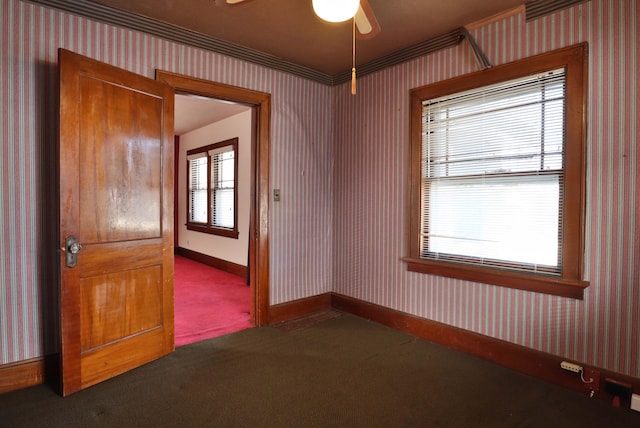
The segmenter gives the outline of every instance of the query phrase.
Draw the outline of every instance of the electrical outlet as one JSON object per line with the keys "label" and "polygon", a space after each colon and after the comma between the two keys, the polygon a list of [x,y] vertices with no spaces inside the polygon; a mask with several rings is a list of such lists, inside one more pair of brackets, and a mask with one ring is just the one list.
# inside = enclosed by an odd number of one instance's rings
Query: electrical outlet
{"label": "electrical outlet", "polygon": [[599,392],[600,380],[600,372],[596,370],[589,368],[585,368],[583,371],[583,376],[584,386],[589,389],[595,392]]}
{"label": "electrical outlet", "polygon": [[561,367],[562,369],[576,373],[580,373],[582,371],[582,367],[579,365],[565,361],[561,361]]}
{"label": "electrical outlet", "polygon": [[640,412],[640,395],[636,394],[632,394],[631,403],[631,404],[630,408],[635,411]]}

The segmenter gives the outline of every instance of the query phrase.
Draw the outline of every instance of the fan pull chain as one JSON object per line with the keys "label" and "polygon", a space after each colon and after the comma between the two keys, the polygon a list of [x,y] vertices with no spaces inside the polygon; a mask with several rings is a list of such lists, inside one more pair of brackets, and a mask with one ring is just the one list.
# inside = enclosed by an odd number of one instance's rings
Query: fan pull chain
{"label": "fan pull chain", "polygon": [[356,76],[355,57],[356,53],[355,28],[355,16],[352,21],[353,21],[352,30],[352,61],[351,84],[351,94],[354,95],[356,94]]}

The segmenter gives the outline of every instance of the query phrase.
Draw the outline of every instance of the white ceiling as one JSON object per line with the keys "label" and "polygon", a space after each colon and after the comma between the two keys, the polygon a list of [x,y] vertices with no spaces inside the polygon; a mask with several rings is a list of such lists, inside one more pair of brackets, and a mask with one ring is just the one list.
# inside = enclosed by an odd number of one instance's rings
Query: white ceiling
{"label": "white ceiling", "polygon": [[252,107],[249,106],[200,96],[175,94],[175,116],[174,131],[175,135],[179,136],[209,124],[214,123],[248,110]]}

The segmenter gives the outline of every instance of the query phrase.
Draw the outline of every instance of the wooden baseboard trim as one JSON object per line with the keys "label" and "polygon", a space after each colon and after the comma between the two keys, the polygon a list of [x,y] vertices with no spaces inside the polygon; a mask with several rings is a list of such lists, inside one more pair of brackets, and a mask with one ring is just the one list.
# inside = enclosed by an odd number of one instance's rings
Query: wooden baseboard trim
{"label": "wooden baseboard trim", "polygon": [[15,363],[5,364],[0,366],[0,393],[8,392],[40,384],[44,382],[45,376],[45,359],[43,357],[22,361]]}
{"label": "wooden baseboard trim", "polygon": [[59,374],[58,355],[48,355],[50,356],[36,358],[2,365],[0,365],[0,394],[17,390],[41,384],[47,381],[52,382],[56,380]]}
{"label": "wooden baseboard trim", "polygon": [[[579,375],[561,369],[560,364],[564,358],[473,332],[422,318],[339,294],[333,293],[331,297],[332,306],[336,309],[362,317],[448,347],[468,353],[511,369],[576,391],[587,395],[591,395],[591,389],[582,382]],[[633,391],[640,391],[640,379],[578,362],[572,361],[581,365],[585,371],[593,371],[599,373],[599,379],[593,388],[595,396],[612,403],[614,397],[607,392],[605,385],[607,379],[629,385]],[[621,407],[630,408],[630,398],[621,400]]]}
{"label": "wooden baseboard trim", "polygon": [[324,294],[310,297],[293,301],[271,306],[269,307],[268,316],[269,324],[271,325],[299,318],[318,312],[325,311],[331,309],[332,296],[330,292]]}
{"label": "wooden baseboard trim", "polygon": [[181,247],[175,247],[174,252],[176,254],[207,265],[226,272],[245,278],[247,277],[247,266],[243,266],[238,264],[201,253]]}

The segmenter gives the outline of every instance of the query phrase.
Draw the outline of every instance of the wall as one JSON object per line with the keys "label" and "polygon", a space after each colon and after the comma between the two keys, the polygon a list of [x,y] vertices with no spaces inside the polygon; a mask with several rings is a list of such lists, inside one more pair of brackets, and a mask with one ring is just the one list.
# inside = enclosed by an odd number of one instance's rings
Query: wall
{"label": "wall", "polygon": [[[178,199],[178,216],[179,234],[177,246],[241,265],[247,267],[248,261],[250,193],[251,187],[251,155],[252,113],[250,109],[244,112],[184,134],[180,138],[180,146],[177,181],[179,194]],[[187,201],[187,187],[186,154],[188,150],[238,137],[238,181],[236,190],[238,194],[238,227],[239,235],[237,239],[203,233],[186,229]]]}
{"label": "wall", "polygon": [[333,194],[332,158],[330,102],[331,88],[290,75],[197,49],[183,46],[133,31],[126,30],[16,0],[0,0],[0,46],[2,58],[0,65],[0,137],[2,141],[0,161],[0,350],[0,364],[35,358],[58,350],[56,327],[57,323],[56,214],[49,206],[54,200],[51,183],[56,181],[51,167],[57,132],[56,106],[57,48],[62,47],[148,77],[153,77],[155,68],[265,92],[272,94],[271,131],[271,185],[282,190],[282,201],[270,208],[270,303],[275,304],[331,291],[332,198]]}
{"label": "wall", "polygon": [[640,342],[638,335],[640,304],[640,185],[638,139],[638,124],[640,120],[640,93],[638,85],[639,9],[636,0],[594,0],[528,23],[522,14],[493,23],[471,32],[492,64],[500,64],[584,41],[589,43],[588,157],[585,279],[592,281],[582,301],[408,272],[400,258],[406,254],[406,187],[408,171],[409,89],[477,70],[477,66],[466,43],[359,79],[357,97],[351,97],[343,87],[334,89],[335,165],[334,182],[338,183],[334,205],[334,291],[353,297],[532,348],[640,378]]}

